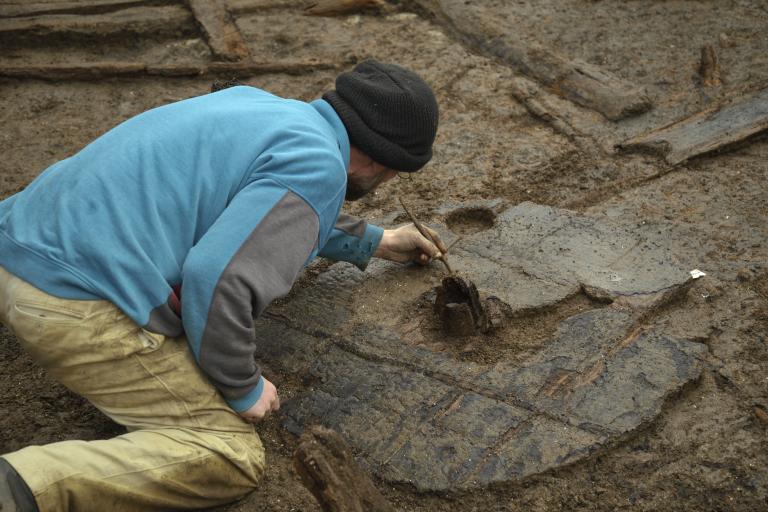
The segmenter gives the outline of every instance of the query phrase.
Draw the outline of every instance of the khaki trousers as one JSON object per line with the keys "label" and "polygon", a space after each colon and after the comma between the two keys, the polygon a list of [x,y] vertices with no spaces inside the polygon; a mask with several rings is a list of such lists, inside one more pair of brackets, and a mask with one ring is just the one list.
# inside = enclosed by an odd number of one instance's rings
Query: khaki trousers
{"label": "khaki trousers", "polygon": [[172,510],[209,507],[233,501],[253,490],[264,471],[264,449],[253,427],[232,411],[198,368],[184,338],[170,339],[141,329],[110,302],[64,300],[48,295],[0,268],[0,320],[12,330],[27,353],[53,377],[73,391],[83,396],[114,421],[128,428],[128,433],[109,440],[56,442],[45,446],[31,446],[3,456],[26,481],[42,511],[91,510],[95,511]]}

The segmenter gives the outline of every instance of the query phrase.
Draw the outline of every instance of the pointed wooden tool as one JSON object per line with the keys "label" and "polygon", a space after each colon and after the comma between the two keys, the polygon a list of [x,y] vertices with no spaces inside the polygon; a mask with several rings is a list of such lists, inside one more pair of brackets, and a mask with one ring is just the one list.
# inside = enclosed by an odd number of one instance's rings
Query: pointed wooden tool
{"label": "pointed wooden tool", "polygon": [[[425,238],[431,242],[437,247],[437,245],[427,229],[420,223],[406,206],[400,197],[398,199],[405,212],[418,230]],[[453,275],[453,271],[449,264],[447,260],[447,256],[441,253],[441,256],[437,258],[443,263],[447,270],[449,274]]]}

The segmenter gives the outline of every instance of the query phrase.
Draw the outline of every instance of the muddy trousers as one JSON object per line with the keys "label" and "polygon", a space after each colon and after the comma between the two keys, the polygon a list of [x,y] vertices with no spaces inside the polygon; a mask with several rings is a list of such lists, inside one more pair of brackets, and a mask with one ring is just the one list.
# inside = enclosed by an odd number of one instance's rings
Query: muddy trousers
{"label": "muddy trousers", "polygon": [[127,428],[128,433],[108,440],[58,442],[43,446],[32,446],[1,456],[19,473],[31,490],[41,511],[90,510],[96,511],[173,510],[209,507],[233,501],[253,490],[264,471],[264,450],[254,428],[232,411],[197,367],[184,338],[167,338],[142,330],[110,302],[62,300],[49,295],[10,274],[0,267],[0,320],[12,330],[27,353],[54,378],[89,401],[113,420]]}

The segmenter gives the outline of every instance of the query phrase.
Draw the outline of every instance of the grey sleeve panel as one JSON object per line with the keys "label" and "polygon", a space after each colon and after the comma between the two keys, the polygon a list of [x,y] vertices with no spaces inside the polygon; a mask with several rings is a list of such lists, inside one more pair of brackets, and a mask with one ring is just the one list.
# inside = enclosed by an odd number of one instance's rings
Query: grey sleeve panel
{"label": "grey sleeve panel", "polygon": [[271,301],[288,293],[316,244],[319,231],[319,220],[314,210],[299,196],[289,191],[263,218],[230,261],[218,280],[200,345],[199,358],[200,365],[227,399],[234,399],[247,394],[258,384],[260,372],[255,362],[256,342],[254,330],[254,317],[260,315]]}
{"label": "grey sleeve panel", "polygon": [[349,235],[359,238],[363,238],[366,229],[367,223],[365,220],[349,215],[341,213],[338,217],[334,227],[344,232]]}
{"label": "grey sleeve panel", "polygon": [[175,337],[180,336],[183,332],[183,326],[180,317],[173,310],[169,303],[165,303],[151,310],[149,322],[143,327],[152,332],[161,334],[170,337]]}

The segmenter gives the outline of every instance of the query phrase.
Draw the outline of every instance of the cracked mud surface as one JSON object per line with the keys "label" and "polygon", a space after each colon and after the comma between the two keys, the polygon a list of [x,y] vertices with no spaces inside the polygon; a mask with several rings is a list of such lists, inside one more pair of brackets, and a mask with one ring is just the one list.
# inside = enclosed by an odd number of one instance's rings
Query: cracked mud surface
{"label": "cracked mud surface", "polygon": [[[490,24],[513,24],[517,32],[568,58],[581,59],[646,89],[656,107],[646,114],[614,123],[543,89],[536,98],[569,122],[570,133],[534,116],[507,88],[519,73],[466,47],[453,33],[408,1],[384,12],[326,18],[302,17],[300,1],[228,0],[252,53],[259,61],[294,61],[311,57],[344,70],[369,55],[415,68],[434,85],[442,111],[434,161],[412,180],[396,180],[348,209],[390,227],[406,222],[396,203],[400,195],[420,219],[440,226],[449,241],[462,236],[450,253],[452,265],[475,280],[482,293],[497,295],[511,307],[505,326],[491,335],[447,340],[431,316],[430,292],[440,283],[441,267],[416,268],[374,263],[364,275],[346,264],[313,263],[290,295],[273,306],[261,321],[265,373],[279,387],[286,410],[260,427],[271,466],[261,488],[226,511],[320,510],[292,473],[290,457],[300,425],[319,417],[344,433],[386,497],[402,510],[768,510],[768,339],[768,168],[768,139],[764,134],[722,154],[701,156],[673,169],[650,156],[615,154],[613,144],[714,104],[720,99],[766,85],[768,13],[763,2],[619,1],[482,3],[475,14]],[[71,154],[113,125],[148,108],[206,92],[212,79],[149,77],[92,81],[1,79],[0,192],[3,198],[21,189],[48,165]],[[0,330],[0,452],[63,439],[98,439],[113,436],[120,428],[51,380],[26,357],[6,330]],[[28,63],[134,60],[158,63],[198,63],[210,58],[207,46],[183,10],[154,6],[179,25],[138,29],[139,35],[67,36],[1,35],[0,67]],[[335,70],[320,70],[296,76],[269,74],[250,77],[245,82],[285,96],[311,100],[332,86]],[[700,47],[712,43],[720,56],[724,85],[704,88],[695,77]],[[703,269],[707,276],[689,282],[688,270]]]}

